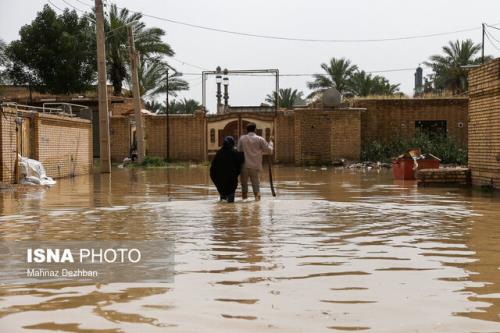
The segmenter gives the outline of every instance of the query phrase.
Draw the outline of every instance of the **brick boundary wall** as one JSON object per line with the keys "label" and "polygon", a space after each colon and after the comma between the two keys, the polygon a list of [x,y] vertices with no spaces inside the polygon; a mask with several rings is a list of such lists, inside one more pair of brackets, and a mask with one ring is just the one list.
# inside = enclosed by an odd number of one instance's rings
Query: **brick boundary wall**
{"label": "brick boundary wall", "polygon": [[477,68],[470,70],[469,75],[469,165],[472,175],[472,181],[473,185],[485,185],[500,189],[500,58],[497,58]]}
{"label": "brick boundary wall", "polygon": [[275,157],[276,162],[279,163],[291,164],[295,163],[295,116],[294,111],[279,111],[275,120],[275,126],[276,130],[275,137],[276,148]]}
{"label": "brick boundary wall", "polygon": [[[207,127],[209,123],[227,119],[255,119],[265,121],[274,121],[275,131],[275,159],[277,163],[287,163],[299,165],[306,164],[323,164],[342,158],[350,160],[359,160],[361,149],[361,119],[362,109],[338,109],[325,111],[318,109],[302,109],[291,111],[279,110],[275,119],[273,114],[246,113],[205,117],[204,112],[198,112],[193,115],[170,115],[170,158],[175,161],[202,161],[207,160]],[[146,156],[166,158],[166,117],[162,115],[144,115],[146,150]],[[131,136],[131,126],[129,117],[119,116],[111,116],[110,121],[111,147],[111,157],[113,162],[120,162],[129,155]]]}
{"label": "brick boundary wall", "polygon": [[326,111],[315,109],[303,109],[295,111],[294,128],[294,161],[296,165],[311,164],[327,164],[339,159],[356,160],[360,160],[361,144],[361,115],[364,111],[361,109],[337,109]]}
{"label": "brick boundary wall", "polygon": [[353,109],[349,110],[337,110],[333,112],[331,138],[331,159],[334,160],[344,159],[356,161],[360,159],[361,153],[361,135],[362,137],[361,128],[361,118],[365,110],[363,109]]}
{"label": "brick boundary wall", "polygon": [[130,122],[128,117],[122,116],[112,116],[109,123],[110,129],[110,154],[112,162],[121,162],[125,157],[129,156],[129,152],[131,139],[131,135]]}
{"label": "brick boundary wall", "polygon": [[93,162],[92,145],[92,126],[89,120],[56,115],[44,114],[31,111],[17,111],[13,108],[3,107],[4,115],[0,121],[0,155],[1,165],[0,174],[2,182],[10,183],[14,182],[14,170],[16,146],[16,140],[15,121],[16,117],[30,118],[29,140],[30,152],[28,157],[38,160],[44,165],[48,176],[58,178],[87,174],[91,172]]}
{"label": "brick boundary wall", "polygon": [[415,135],[415,122],[421,120],[447,120],[447,136],[455,138],[458,143],[466,145],[468,133],[468,98],[464,97],[460,97],[454,98],[451,97],[447,98],[380,99],[355,99],[352,106],[366,109],[361,118],[362,124],[362,143],[364,145],[373,141],[386,142],[402,137],[411,137]]}
{"label": "brick boundary wall", "polygon": [[0,162],[1,160],[0,169],[0,182],[10,183],[14,182],[14,169],[16,150],[16,128],[15,124],[16,114],[15,110],[8,108],[3,108],[3,115],[0,115]]}
{"label": "brick boundary wall", "polygon": [[55,178],[60,178],[88,174],[91,172],[93,163],[92,138],[92,130],[91,121],[84,119],[67,117],[37,113],[35,117],[34,135],[35,139],[34,143],[34,159],[39,160],[44,166],[48,176]]}
{"label": "brick boundary wall", "polygon": [[[203,112],[197,112],[193,115],[169,115],[170,141],[170,159],[180,161],[195,161],[199,162],[206,159],[205,137],[206,125],[206,120]],[[145,117],[144,127],[145,125],[146,155],[165,158],[167,154],[166,149],[167,140],[166,139],[166,117],[163,115],[149,115]]]}
{"label": "brick boundary wall", "polygon": [[[206,159],[205,136],[205,116],[201,111],[193,115],[187,115],[173,114],[169,115],[170,141],[170,159],[176,161],[202,161]],[[165,115],[144,115],[143,120],[145,139],[145,148],[146,156],[165,158],[167,157],[166,146],[166,119]],[[111,116],[110,122],[111,160],[114,162],[122,162],[124,158],[129,156],[130,151],[131,135],[131,127],[130,120],[134,117],[124,116]]]}

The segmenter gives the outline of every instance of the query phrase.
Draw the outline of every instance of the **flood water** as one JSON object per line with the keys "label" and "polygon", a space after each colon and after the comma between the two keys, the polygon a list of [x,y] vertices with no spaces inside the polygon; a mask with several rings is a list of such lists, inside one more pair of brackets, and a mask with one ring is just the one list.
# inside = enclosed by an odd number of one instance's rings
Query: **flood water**
{"label": "flood water", "polygon": [[310,169],[281,167],[275,170],[278,198],[270,197],[267,177],[263,175],[263,201],[256,202],[219,203],[205,166],[173,169],[126,170],[114,169],[112,176],[93,175],[60,180],[52,189],[25,193],[0,193],[0,235],[3,240],[56,240],[122,239],[145,240],[172,237],[175,241],[175,278],[173,282],[150,284],[112,284],[58,283],[12,284],[0,286],[0,332],[338,332],[500,332],[500,197],[491,194],[459,189],[417,188],[414,183],[393,182],[390,172]]}

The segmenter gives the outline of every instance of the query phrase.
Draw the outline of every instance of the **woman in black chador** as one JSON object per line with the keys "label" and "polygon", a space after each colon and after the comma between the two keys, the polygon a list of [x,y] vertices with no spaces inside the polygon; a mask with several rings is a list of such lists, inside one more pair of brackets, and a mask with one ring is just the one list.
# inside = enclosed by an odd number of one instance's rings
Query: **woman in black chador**
{"label": "woman in black chador", "polygon": [[238,183],[238,179],[244,159],[243,153],[235,150],[235,142],[233,136],[228,136],[224,138],[222,147],[217,152],[211,163],[210,172],[210,176],[216,187],[219,193],[221,200],[226,200],[229,202],[234,202],[235,193]]}

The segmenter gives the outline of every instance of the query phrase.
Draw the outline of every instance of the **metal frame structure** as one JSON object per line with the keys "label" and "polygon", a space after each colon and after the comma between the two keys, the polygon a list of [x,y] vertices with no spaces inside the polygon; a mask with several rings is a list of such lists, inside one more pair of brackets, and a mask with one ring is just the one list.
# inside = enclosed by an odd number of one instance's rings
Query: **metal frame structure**
{"label": "metal frame structure", "polygon": [[[16,111],[33,111],[52,114],[53,113],[64,116],[74,117],[75,116],[72,111],[72,107],[76,107],[81,109],[88,110],[90,107],[78,104],[61,102],[57,102],[43,103],[42,107],[33,106],[20,104],[13,102],[2,102],[0,106],[7,106],[16,108]],[[59,107],[49,107],[51,106],[61,106]]]}
{"label": "metal frame structure", "polygon": [[43,103],[42,108],[42,112],[45,113],[45,110],[49,110],[50,114],[50,110],[54,110],[54,108],[48,108],[45,106],[61,106],[60,111],[61,109],[62,113],[66,113],[66,110],[69,110],[69,116],[72,117],[74,116],[72,111],[72,107],[77,107],[77,108],[86,110],[90,108],[87,106],[77,104],[61,102],[60,103],[54,102],[50,102],[46,103]]}
{"label": "metal frame structure", "polygon": [[[226,75],[240,75],[245,76],[243,75],[260,74],[274,74],[275,78],[275,89],[276,93],[275,110],[276,114],[278,109],[279,103],[279,69],[256,69],[254,70],[228,70]],[[209,75],[214,75],[221,74],[216,71],[202,71],[202,104],[206,111],[206,81]]]}

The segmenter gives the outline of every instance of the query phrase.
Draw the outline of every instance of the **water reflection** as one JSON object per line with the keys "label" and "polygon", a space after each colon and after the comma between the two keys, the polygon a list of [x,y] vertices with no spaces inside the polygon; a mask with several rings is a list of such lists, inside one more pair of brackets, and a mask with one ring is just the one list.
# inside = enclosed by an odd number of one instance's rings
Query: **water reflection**
{"label": "water reflection", "polygon": [[291,168],[276,168],[275,173],[279,197],[273,200],[264,182],[264,201],[258,202],[219,203],[205,167],[187,167],[178,169],[118,170],[111,175],[95,175],[62,180],[51,190],[0,194],[0,238],[5,239],[149,239],[173,237],[176,248],[175,282],[155,285],[116,284],[100,285],[69,283],[0,286],[0,327],[7,332],[53,331],[76,332],[184,332],[215,331],[240,332],[272,331],[287,332],[346,331],[407,332],[411,331],[500,332],[500,211],[499,198],[459,189],[418,189],[414,183],[392,181],[390,173]]}

